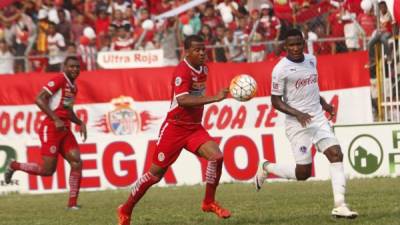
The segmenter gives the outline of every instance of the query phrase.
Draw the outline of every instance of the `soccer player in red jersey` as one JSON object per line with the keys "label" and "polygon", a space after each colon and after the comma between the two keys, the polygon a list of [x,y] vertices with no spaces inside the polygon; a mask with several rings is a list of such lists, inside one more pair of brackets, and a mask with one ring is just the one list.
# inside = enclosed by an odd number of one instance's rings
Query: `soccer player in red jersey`
{"label": "soccer player in red jersey", "polygon": [[70,165],[71,169],[69,180],[70,190],[68,205],[68,209],[79,209],[77,202],[80,186],[82,166],[80,155],[79,147],[75,138],[71,130],[71,122],[78,124],[80,127],[80,132],[85,142],[87,136],[86,125],[76,115],[73,110],[73,105],[77,92],[77,88],[74,82],[80,73],[80,63],[78,57],[66,57],[64,64],[64,73],[56,76],[45,85],[38,95],[35,102],[39,107],[47,116],[41,125],[39,132],[40,140],[42,144],[41,151],[43,164],[31,163],[22,163],[15,161],[11,161],[4,176],[7,184],[10,183],[13,173],[18,170],[34,175],[45,176],[50,176],[55,172],[57,164],[57,157],[59,153],[67,160]]}
{"label": "soccer player in red jersey", "polygon": [[206,176],[206,188],[205,197],[202,204],[202,211],[215,213],[219,218],[228,218],[231,214],[228,210],[221,207],[215,200],[215,194],[221,174],[223,161],[223,155],[217,144],[201,124],[204,105],[221,101],[226,98],[228,92],[227,88],[221,90],[214,96],[204,96],[208,71],[207,67],[204,63],[206,57],[204,40],[199,36],[193,35],[185,38],[184,45],[186,55],[175,70],[172,82],[171,105],[166,119],[162,125],[160,130],[159,137],[153,157],[151,166],[149,171],[144,174],[136,181],[126,202],[119,206],[117,211],[118,215],[119,225],[129,225],[133,208],[138,202],[149,188],[160,181],[169,167],[175,162],[183,148],[191,152],[208,160]]}

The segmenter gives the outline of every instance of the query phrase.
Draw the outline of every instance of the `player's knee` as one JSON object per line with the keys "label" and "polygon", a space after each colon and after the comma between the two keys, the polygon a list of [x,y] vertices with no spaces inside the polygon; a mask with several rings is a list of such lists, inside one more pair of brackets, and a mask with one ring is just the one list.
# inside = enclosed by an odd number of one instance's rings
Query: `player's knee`
{"label": "player's knee", "polygon": [[52,176],[54,174],[55,170],[55,168],[44,168],[42,171],[41,175],[44,176]]}
{"label": "player's knee", "polygon": [[82,170],[82,161],[80,160],[76,161],[74,161],[70,162],[71,170],[76,170],[74,171]]}
{"label": "player's knee", "polygon": [[222,152],[218,152],[214,154],[209,158],[209,161],[217,161],[222,162],[223,160],[223,154]]}
{"label": "player's knee", "polygon": [[297,167],[296,170],[296,176],[297,180],[302,181],[307,180],[310,176],[311,178],[311,167]]}
{"label": "player's knee", "polygon": [[301,174],[296,174],[296,176],[297,180],[302,181],[304,181],[308,179],[311,175],[311,173],[299,173]]}
{"label": "player's knee", "polygon": [[343,155],[339,147],[333,147],[335,148],[328,149],[326,152],[327,157],[328,159],[331,163],[338,162],[342,162],[343,160]]}

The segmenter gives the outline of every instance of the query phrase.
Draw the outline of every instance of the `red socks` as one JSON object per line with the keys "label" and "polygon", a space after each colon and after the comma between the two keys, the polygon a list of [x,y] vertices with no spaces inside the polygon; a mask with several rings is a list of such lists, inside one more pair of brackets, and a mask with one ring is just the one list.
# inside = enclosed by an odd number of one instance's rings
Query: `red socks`
{"label": "red socks", "polygon": [[123,205],[122,210],[125,213],[129,215],[131,214],[133,209],[136,204],[142,197],[151,186],[159,182],[160,180],[161,179],[153,175],[149,172],[148,172],[144,174],[136,181],[136,182],[133,187],[128,199]]}
{"label": "red socks", "polygon": [[36,163],[19,163],[15,161],[13,161],[10,166],[12,170],[20,170],[33,175],[42,175],[43,171],[42,166]]}
{"label": "red socks", "polygon": [[208,163],[206,173],[206,188],[205,197],[203,201],[203,202],[207,204],[211,203],[215,201],[215,194],[217,186],[218,186],[222,171],[222,168],[223,160],[221,157],[220,159],[207,161],[209,162]]}
{"label": "red socks", "polygon": [[69,178],[70,192],[69,198],[68,207],[72,207],[77,205],[77,201],[79,193],[81,180],[81,171],[79,170],[77,171],[71,170]]}

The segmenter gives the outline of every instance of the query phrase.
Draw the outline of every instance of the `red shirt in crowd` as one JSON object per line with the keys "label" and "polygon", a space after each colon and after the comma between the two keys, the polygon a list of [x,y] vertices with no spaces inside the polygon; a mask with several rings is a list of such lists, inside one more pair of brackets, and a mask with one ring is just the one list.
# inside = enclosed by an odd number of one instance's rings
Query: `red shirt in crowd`
{"label": "red shirt in crowd", "polygon": [[366,14],[367,13],[362,13],[357,16],[357,20],[365,32],[367,37],[370,37],[375,29],[376,29],[376,19],[374,15]]}

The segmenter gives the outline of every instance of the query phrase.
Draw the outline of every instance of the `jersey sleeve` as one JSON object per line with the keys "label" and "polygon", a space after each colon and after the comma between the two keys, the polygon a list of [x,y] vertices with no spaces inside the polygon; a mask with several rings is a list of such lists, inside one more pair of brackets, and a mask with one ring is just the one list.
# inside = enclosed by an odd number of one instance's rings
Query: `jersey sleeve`
{"label": "jersey sleeve", "polygon": [[52,95],[57,92],[61,87],[62,89],[63,83],[64,85],[65,79],[63,77],[59,76],[50,80],[47,84],[43,86],[43,89],[47,91],[50,95]]}
{"label": "jersey sleeve", "polygon": [[191,78],[188,72],[184,70],[178,70],[174,77],[174,83],[173,85],[174,89],[174,93],[175,97],[177,97],[185,94],[189,94],[190,89],[191,85]]}
{"label": "jersey sleeve", "polygon": [[272,95],[282,96],[284,93],[285,80],[283,72],[283,70],[278,67],[275,67],[272,73],[271,92]]}

